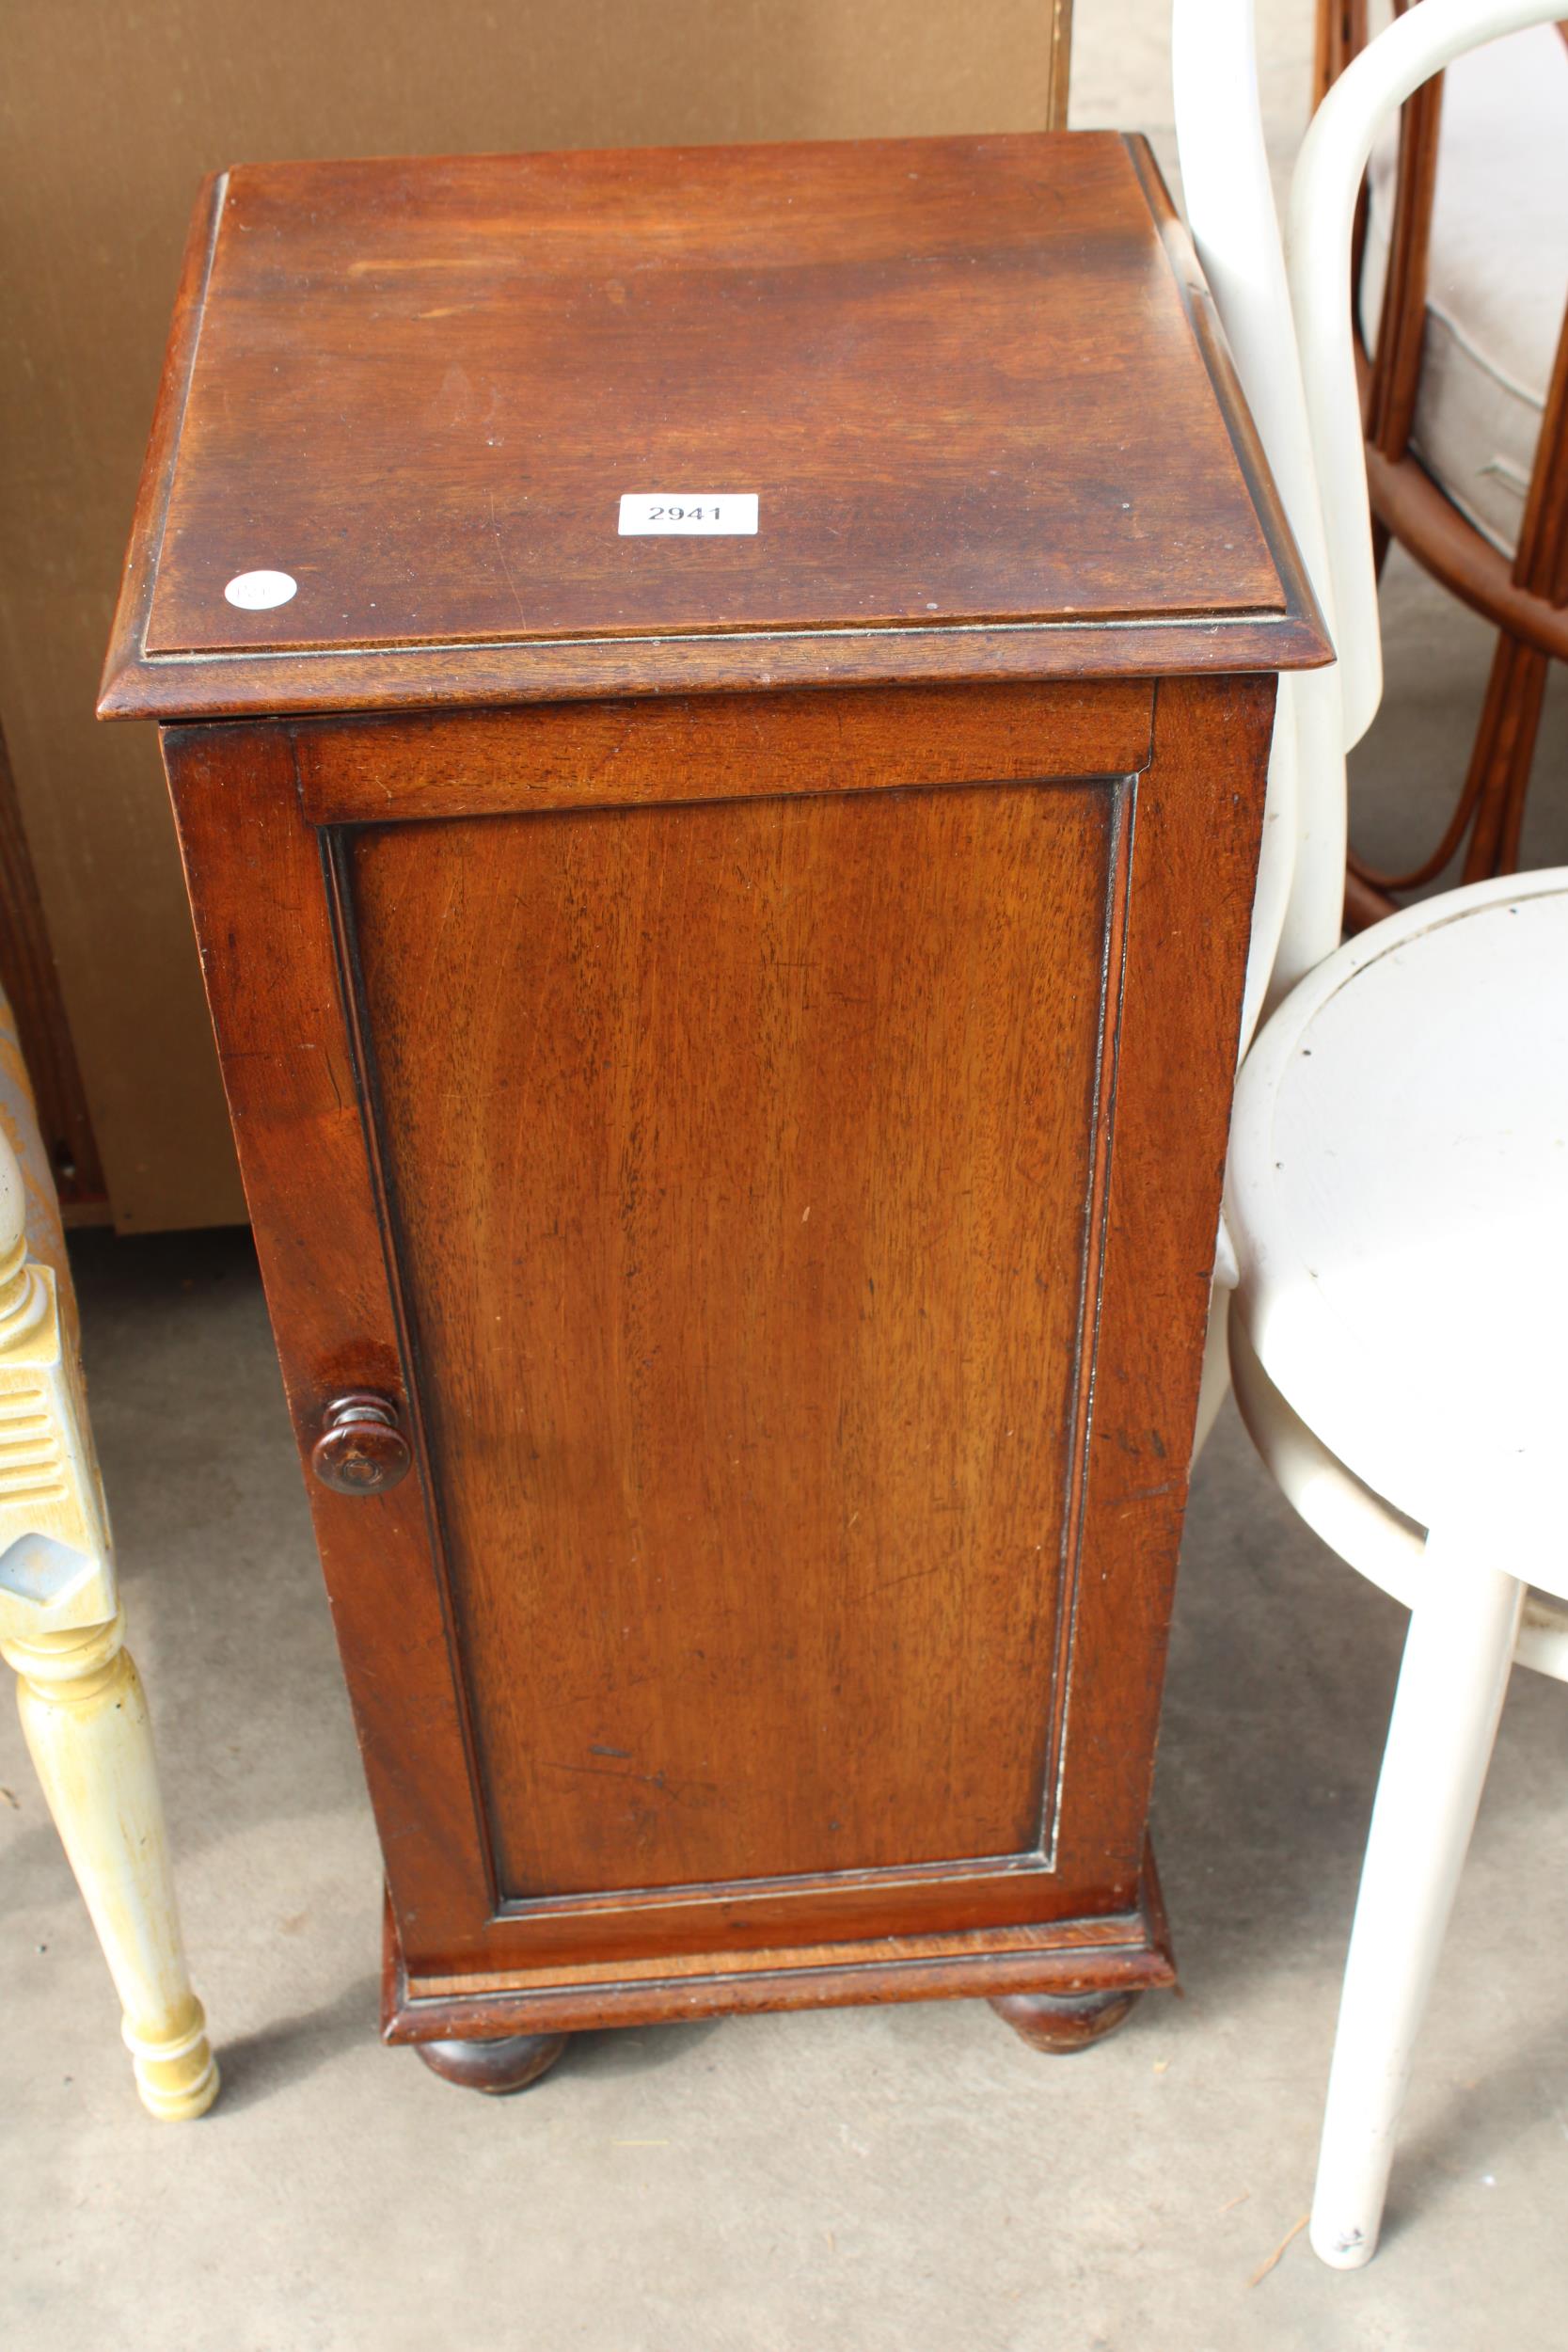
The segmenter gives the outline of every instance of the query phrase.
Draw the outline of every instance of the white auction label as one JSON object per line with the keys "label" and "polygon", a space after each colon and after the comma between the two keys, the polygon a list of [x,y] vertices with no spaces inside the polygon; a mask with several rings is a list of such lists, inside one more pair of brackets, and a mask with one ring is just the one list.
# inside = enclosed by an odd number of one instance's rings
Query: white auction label
{"label": "white auction label", "polygon": [[718,535],[754,535],[758,529],[758,498],[756,493],[714,493],[665,494],[623,494],[619,501],[619,535],[702,534]]}
{"label": "white auction label", "polygon": [[262,611],[276,608],[291,600],[297,592],[297,582],[293,576],[276,569],[257,569],[241,573],[230,580],[224,589],[225,598],[233,606],[241,610]]}

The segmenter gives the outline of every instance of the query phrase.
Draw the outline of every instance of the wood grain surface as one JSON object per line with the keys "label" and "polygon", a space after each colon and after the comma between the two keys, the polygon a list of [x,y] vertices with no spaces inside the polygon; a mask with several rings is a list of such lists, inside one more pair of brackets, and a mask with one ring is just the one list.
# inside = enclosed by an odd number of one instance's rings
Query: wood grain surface
{"label": "wood grain surface", "polygon": [[[1163,683],[1148,765],[1133,785],[985,783],[1021,729],[1007,713],[971,788],[897,788],[911,749],[888,713],[887,788],[317,831],[303,812],[285,729],[176,729],[165,741],[242,1162],[302,1453],[343,1388],[390,1394],[415,1439],[420,1472],[382,1497],[311,1496],[404,1951],[420,1977],[1066,1924],[1134,1907],[1210,1269],[1273,681]],[[1132,871],[1124,918],[1106,884],[1119,800]],[[729,1704],[775,1744],[772,1781],[724,1724]],[[536,1688],[576,1745],[549,1757],[529,1725]],[[866,1531],[831,1486],[835,1471],[871,1495]],[[899,1821],[853,1790],[859,1775],[913,1808]],[[823,1178],[837,1218],[786,1183],[792,1168]],[[945,1989],[992,1979],[959,1951]],[[863,1594],[879,1555],[909,1583]],[[502,731],[481,731],[496,776],[511,766]],[[729,1800],[762,1806],[756,1839]],[[1041,771],[1063,764],[1041,720]],[[997,1420],[989,1390],[1029,1418]]]}
{"label": "wood grain surface", "polygon": [[849,1944],[821,1943],[748,1951],[730,1949],[648,1960],[441,1977],[412,1978],[405,1968],[391,1904],[384,1910],[382,1988],[383,2038],[393,2042],[520,2029],[564,2031],[779,2010],[1037,1992],[1069,1995],[1104,1990],[1141,1992],[1173,1984],[1177,1976],[1153,1853],[1146,1849],[1135,1903],[1123,1913],[1040,1927],[1000,1928],[942,1935],[910,1934]]}
{"label": "wood grain surface", "polygon": [[[166,752],[230,1105],[302,1456],[345,1391],[383,1397],[413,1451],[407,1477],[357,1497],[312,1481],[312,1505],[388,1867],[389,2030],[418,2039],[834,1999],[1134,1989],[1170,1974],[1146,1843],[1161,1684],[1205,1329],[1276,667],[1325,650],[1193,262],[1143,151],[1096,136],[707,154],[258,172],[214,214],[214,276],[200,250],[128,583],[111,703],[255,717],[170,728]],[[768,452],[774,542],[595,539],[597,451],[626,464],[642,453]],[[322,551],[279,615],[203,616],[224,567],[288,560],[232,533],[316,520]],[[1005,488],[970,495],[982,444]],[[431,381],[437,348],[468,389]]]}
{"label": "wood grain surface", "polygon": [[[1256,504],[1214,366],[1165,251],[1164,200],[1143,145],[1108,133],[245,167],[215,183],[198,219],[102,706],[107,715],[194,716],[907,677],[1081,675],[1126,664],[1133,631],[1145,673],[1282,666],[1323,652],[1293,560]],[[755,536],[621,537],[621,493],[754,491],[762,517]],[[238,611],[223,595],[230,578],[257,567],[289,572],[299,593],[275,611]]]}
{"label": "wood grain surface", "polygon": [[292,730],[302,803],[313,824],[329,825],[770,796],[797,792],[840,793],[927,785],[1122,776],[1146,768],[1151,753],[1155,689],[1141,677],[1095,685],[907,686],[828,696],[808,691],[532,706],[508,711],[304,722]]}
{"label": "wood grain surface", "polygon": [[1117,787],[1093,785],[849,794],[358,830],[344,857],[379,1124],[502,1894],[510,1899],[1017,1855],[1042,1842],[1081,1341],[1118,810]]}

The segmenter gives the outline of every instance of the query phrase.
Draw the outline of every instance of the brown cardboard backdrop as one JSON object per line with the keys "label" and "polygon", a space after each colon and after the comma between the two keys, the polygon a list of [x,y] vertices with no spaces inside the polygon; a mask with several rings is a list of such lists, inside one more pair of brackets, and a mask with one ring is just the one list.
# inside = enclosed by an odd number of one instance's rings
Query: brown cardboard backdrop
{"label": "brown cardboard backdrop", "polygon": [[0,80],[0,262],[6,283],[6,355],[0,373],[0,707],[117,1223],[125,1231],[222,1221],[244,1216],[151,728],[97,725],[92,709],[188,218],[201,175],[243,159],[1041,128],[1050,118],[1053,0],[12,0]]}

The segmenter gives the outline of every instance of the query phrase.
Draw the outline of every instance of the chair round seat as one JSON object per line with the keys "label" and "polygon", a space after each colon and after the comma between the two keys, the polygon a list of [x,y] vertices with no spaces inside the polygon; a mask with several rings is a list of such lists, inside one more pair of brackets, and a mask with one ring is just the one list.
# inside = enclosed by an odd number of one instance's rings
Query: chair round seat
{"label": "chair round seat", "polygon": [[[1237,1089],[1226,1211],[1241,1270],[1237,1310],[1262,1370],[1291,1407],[1358,1478],[1422,1526],[1454,1518],[1547,1526],[1559,1518],[1568,1421],[1568,868],[1485,882],[1403,911],[1345,945],[1285,999],[1253,1046]],[[1532,1556],[1525,1572],[1545,1590],[1568,1594],[1568,1556],[1554,1543],[1555,1558]]]}

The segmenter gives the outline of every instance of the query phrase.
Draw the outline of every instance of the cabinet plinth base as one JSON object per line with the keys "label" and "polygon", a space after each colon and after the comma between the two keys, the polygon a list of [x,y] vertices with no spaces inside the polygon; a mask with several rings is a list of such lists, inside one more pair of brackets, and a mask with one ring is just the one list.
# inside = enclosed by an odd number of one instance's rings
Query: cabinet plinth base
{"label": "cabinet plinth base", "polygon": [[1137,1989],[1062,1994],[1022,1993],[990,1997],[990,2007],[1032,2049],[1052,2055],[1065,2055],[1083,2050],[1119,2028],[1142,1994]]}
{"label": "cabinet plinth base", "polygon": [[381,2030],[389,2043],[412,2042],[450,2080],[480,2079],[438,2064],[432,2052],[555,2044],[537,2071],[554,2060],[562,2038],[582,2030],[684,2022],[747,2012],[949,1997],[985,1997],[1038,2048],[1073,2048],[1114,2029],[1144,1990],[1174,1984],[1176,1975],[1152,1854],[1146,1849],[1136,1897],[1130,1910],[1021,1927],[768,1949],[503,1970],[433,1978],[406,1968],[389,1899],[385,1914]]}
{"label": "cabinet plinth base", "polygon": [[506,2095],[524,2090],[549,2070],[562,2054],[569,2037],[563,2034],[525,2034],[480,2040],[447,2039],[413,2044],[425,2066],[447,2082],[492,2095]]}

